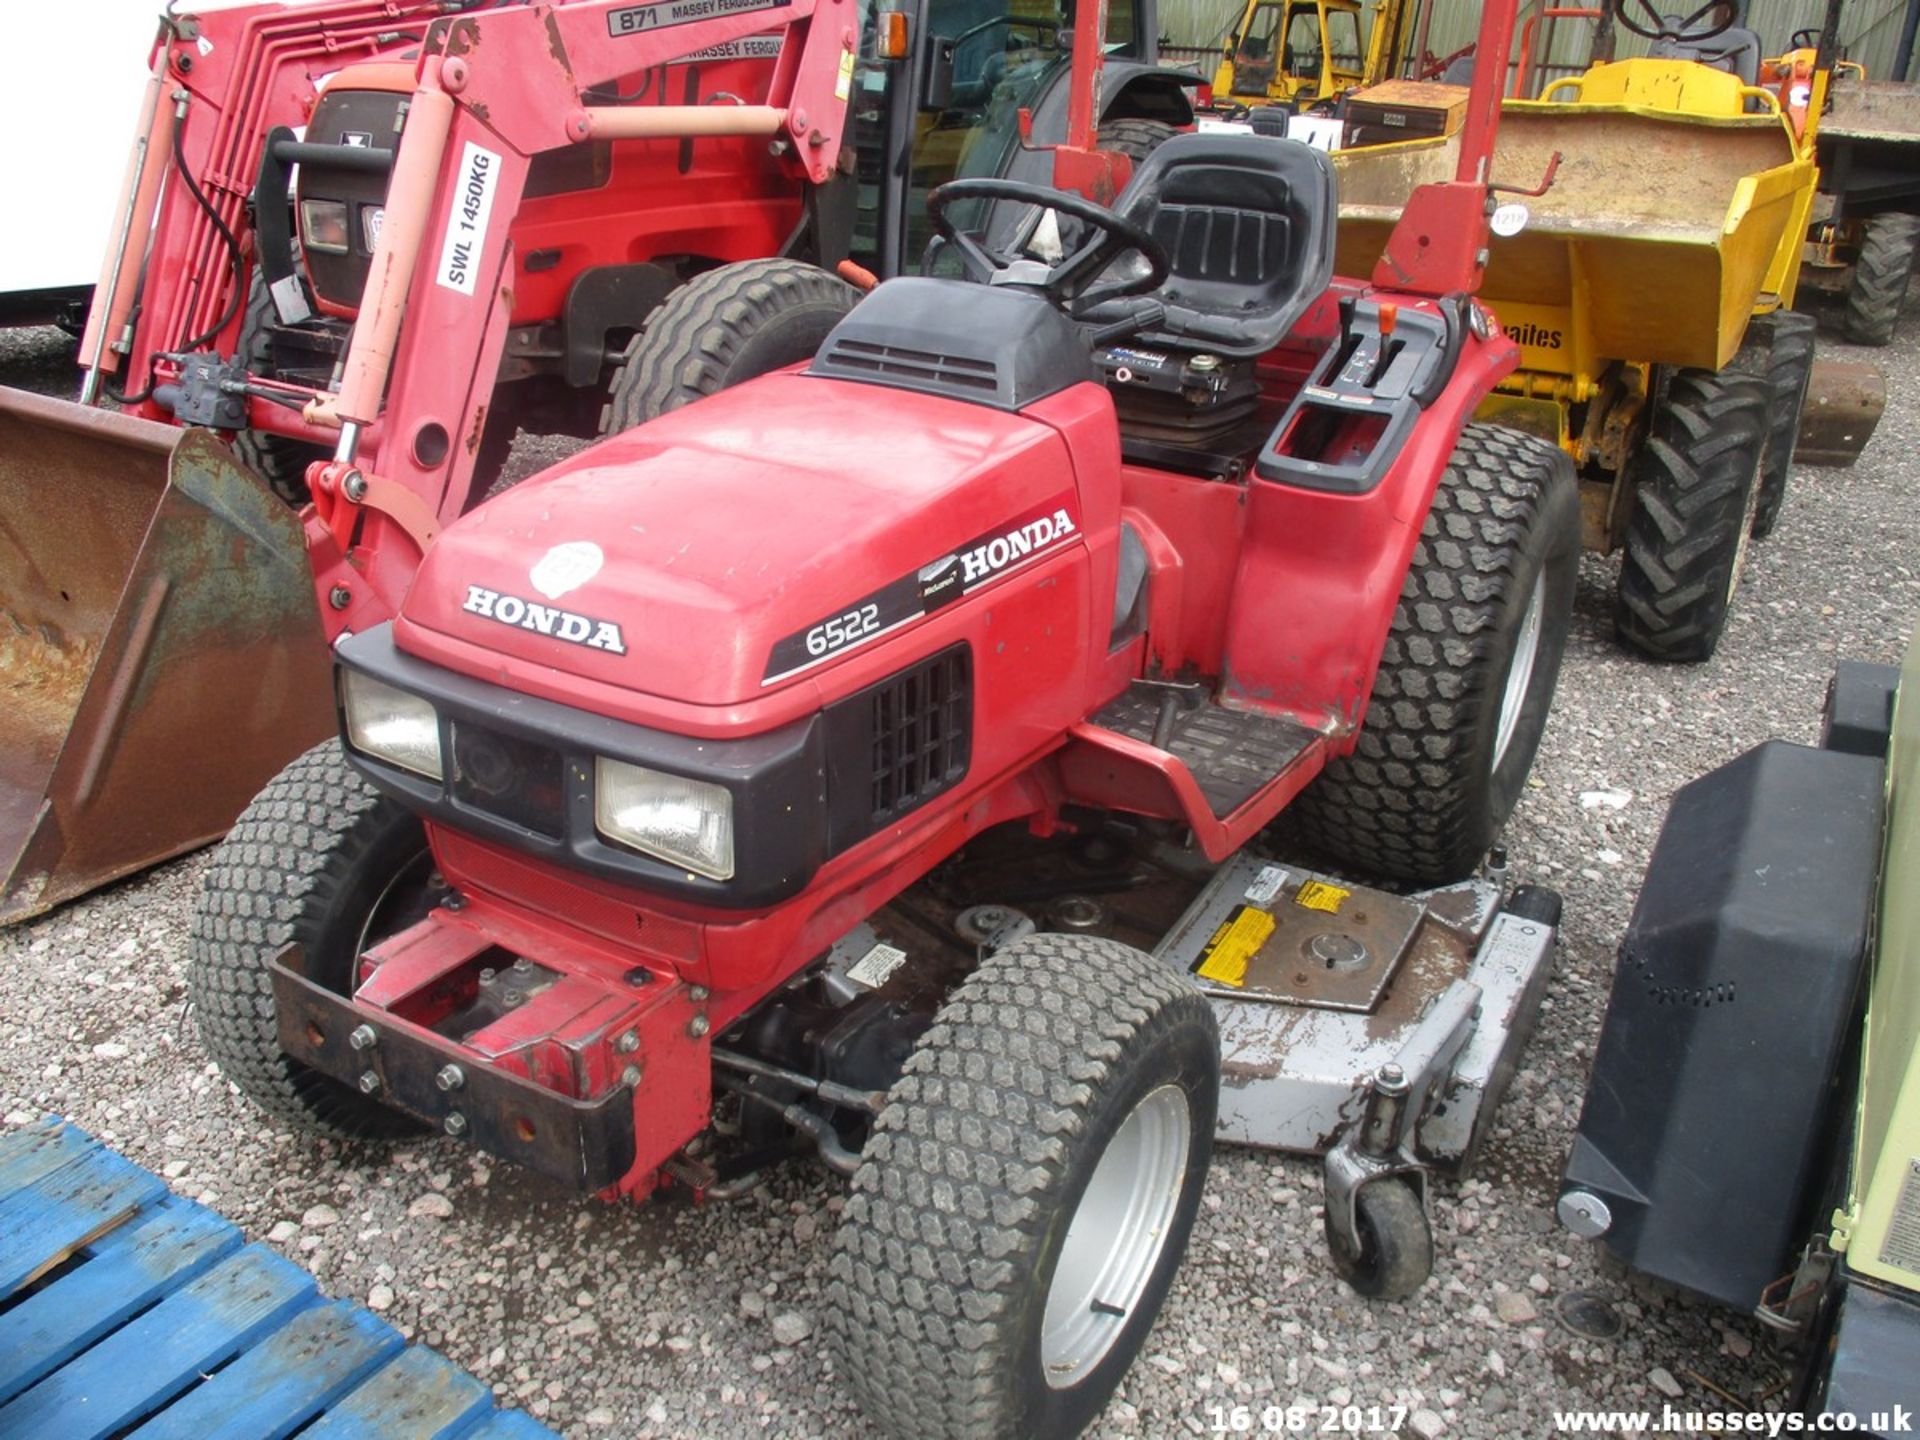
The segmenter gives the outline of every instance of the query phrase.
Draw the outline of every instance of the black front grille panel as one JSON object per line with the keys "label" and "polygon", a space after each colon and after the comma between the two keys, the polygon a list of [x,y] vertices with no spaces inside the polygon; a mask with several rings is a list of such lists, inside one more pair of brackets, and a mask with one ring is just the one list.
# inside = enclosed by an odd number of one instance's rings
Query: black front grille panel
{"label": "black front grille panel", "polygon": [[556,749],[457,719],[451,722],[451,793],[457,804],[491,814],[542,836],[558,840],[565,835],[568,797],[562,754]]}
{"label": "black front grille panel", "polygon": [[965,777],[970,762],[973,701],[971,650],[961,643],[833,705],[827,711],[832,817],[831,850],[838,851],[861,840],[955,786]]}

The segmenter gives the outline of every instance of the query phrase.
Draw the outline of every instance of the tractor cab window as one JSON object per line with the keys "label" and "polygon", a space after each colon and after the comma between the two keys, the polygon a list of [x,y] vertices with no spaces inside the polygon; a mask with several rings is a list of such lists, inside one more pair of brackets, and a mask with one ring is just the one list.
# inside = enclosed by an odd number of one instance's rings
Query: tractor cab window
{"label": "tractor cab window", "polygon": [[1283,61],[1286,73],[1297,79],[1317,81],[1321,73],[1322,59],[1322,31],[1318,6],[1295,6],[1288,18]]}
{"label": "tractor cab window", "polygon": [[1331,68],[1345,77],[1360,78],[1364,62],[1360,19],[1355,11],[1340,9],[1328,9],[1325,18],[1325,34]]}
{"label": "tractor cab window", "polygon": [[1233,54],[1233,94],[1265,98],[1274,78],[1276,37],[1287,9],[1283,3],[1265,3],[1255,6],[1241,33]]}
{"label": "tractor cab window", "polygon": [[[884,210],[901,205],[899,269],[915,270],[933,232],[926,218],[925,197],[935,187],[955,178],[1005,175],[1019,144],[1019,114],[1024,108],[1039,118],[1045,102],[1064,89],[1070,69],[1075,0],[926,0],[924,35],[915,35],[913,61],[884,61],[873,57],[872,26],[863,27],[862,56],[856,68],[853,127],[861,184],[855,248],[881,258],[876,268],[887,274]],[[1143,38],[1134,0],[1108,0],[1105,53],[1113,59],[1140,55]],[[952,46],[951,82],[942,104],[928,105],[914,77],[927,73],[927,50],[936,37]]]}

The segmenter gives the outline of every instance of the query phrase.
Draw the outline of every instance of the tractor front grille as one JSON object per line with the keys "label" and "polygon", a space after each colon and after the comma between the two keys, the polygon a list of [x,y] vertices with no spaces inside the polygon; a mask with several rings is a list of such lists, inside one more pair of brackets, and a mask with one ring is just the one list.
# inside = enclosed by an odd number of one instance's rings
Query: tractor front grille
{"label": "tractor front grille", "polygon": [[971,651],[963,642],[933,656],[828,708],[829,791],[832,814],[832,850],[840,850],[907,814],[961,782],[970,766],[973,701]]}

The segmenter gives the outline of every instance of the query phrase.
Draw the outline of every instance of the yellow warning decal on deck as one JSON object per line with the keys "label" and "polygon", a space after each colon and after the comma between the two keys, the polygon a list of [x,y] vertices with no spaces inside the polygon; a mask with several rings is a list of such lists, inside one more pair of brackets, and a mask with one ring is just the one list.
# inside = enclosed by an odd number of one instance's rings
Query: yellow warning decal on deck
{"label": "yellow warning decal on deck", "polygon": [[1351,890],[1312,879],[1302,884],[1295,898],[1295,903],[1302,908],[1322,911],[1331,914],[1337,914],[1345,900],[1351,896]]}
{"label": "yellow warning decal on deck", "polygon": [[1249,963],[1277,928],[1272,913],[1241,904],[1217,929],[1207,943],[1193,972],[1202,979],[1234,988],[1243,987]]}

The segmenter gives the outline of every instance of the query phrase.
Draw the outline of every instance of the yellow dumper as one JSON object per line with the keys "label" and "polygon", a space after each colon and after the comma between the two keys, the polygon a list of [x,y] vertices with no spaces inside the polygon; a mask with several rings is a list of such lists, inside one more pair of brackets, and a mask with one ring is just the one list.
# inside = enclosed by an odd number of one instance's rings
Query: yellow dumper
{"label": "yellow dumper", "polygon": [[[1625,549],[1615,616],[1622,639],[1651,656],[1703,660],[1717,644],[1750,535],[1765,535],[1779,513],[1813,363],[1814,321],[1791,311],[1817,179],[1808,119],[1782,109],[1780,94],[1693,59],[1636,59],[1602,65],[1548,87],[1540,100],[1505,102],[1494,180],[1511,191],[1496,215],[1483,295],[1521,349],[1521,365],[1482,409],[1485,417],[1538,433],[1566,447],[1581,467],[1587,541],[1595,550]],[[1339,274],[1368,274],[1415,186],[1453,175],[1458,140],[1450,136],[1340,152]]]}

